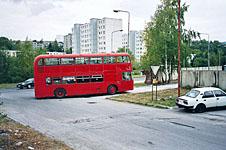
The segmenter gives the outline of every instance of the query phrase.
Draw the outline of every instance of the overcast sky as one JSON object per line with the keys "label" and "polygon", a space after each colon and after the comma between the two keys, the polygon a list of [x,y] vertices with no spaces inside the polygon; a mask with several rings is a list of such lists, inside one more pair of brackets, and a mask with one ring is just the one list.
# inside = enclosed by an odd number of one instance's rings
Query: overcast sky
{"label": "overcast sky", "polygon": [[[5,36],[11,39],[18,40],[24,40],[27,36],[31,39],[42,40],[40,39],[49,40],[54,40],[57,35],[64,35],[70,32],[74,23],[88,23],[90,18],[102,18],[104,17],[123,18],[123,30],[127,31],[127,13],[114,13],[113,9],[129,10],[131,14],[131,30],[144,30],[145,22],[149,22],[154,13],[158,4],[160,4],[160,0],[0,0],[0,36]],[[189,29],[193,29],[197,31],[210,34],[210,40],[226,41],[226,0],[182,0],[182,4],[185,2],[190,5],[189,9],[186,15],[186,27]],[[202,38],[207,38],[206,36],[202,36]]]}

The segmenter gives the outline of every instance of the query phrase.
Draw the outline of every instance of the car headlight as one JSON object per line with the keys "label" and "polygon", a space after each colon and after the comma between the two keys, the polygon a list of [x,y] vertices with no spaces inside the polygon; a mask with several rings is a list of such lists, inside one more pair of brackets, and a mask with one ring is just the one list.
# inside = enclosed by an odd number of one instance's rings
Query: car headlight
{"label": "car headlight", "polygon": [[187,105],[188,105],[188,101],[186,100],[184,100],[183,103]]}
{"label": "car headlight", "polygon": [[22,83],[22,85],[25,85],[25,83]]}

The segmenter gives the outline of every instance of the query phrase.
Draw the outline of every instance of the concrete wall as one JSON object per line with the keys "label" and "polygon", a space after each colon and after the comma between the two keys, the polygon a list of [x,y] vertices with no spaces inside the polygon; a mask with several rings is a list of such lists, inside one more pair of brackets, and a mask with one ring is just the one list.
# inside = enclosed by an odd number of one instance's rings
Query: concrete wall
{"label": "concrete wall", "polygon": [[194,67],[188,68],[190,67],[185,68],[181,68],[181,70],[215,70],[222,71],[222,66],[210,66],[209,68],[207,67]]}
{"label": "concrete wall", "polygon": [[188,70],[182,70],[182,76],[181,74],[182,82],[182,87],[188,86],[192,87],[196,87],[213,86],[217,86],[223,89],[226,89],[226,72],[222,71],[204,70],[200,71]]}
{"label": "concrete wall", "polygon": [[219,80],[220,78],[219,83],[219,87],[223,88],[221,89],[226,89],[226,71],[223,71],[219,72]]}

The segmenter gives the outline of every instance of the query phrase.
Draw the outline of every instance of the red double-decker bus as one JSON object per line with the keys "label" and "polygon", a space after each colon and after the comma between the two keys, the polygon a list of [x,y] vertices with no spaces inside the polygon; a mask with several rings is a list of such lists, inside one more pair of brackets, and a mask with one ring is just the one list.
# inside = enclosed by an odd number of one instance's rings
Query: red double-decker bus
{"label": "red double-decker bus", "polygon": [[114,94],[117,92],[122,92],[133,89],[133,82],[131,74],[132,70],[132,66],[129,55],[124,53],[115,53],[111,54],[79,54],[49,55],[40,55],[35,58],[34,65],[35,98],[55,97],[60,98],[67,96],[70,96],[92,94],[98,94],[103,93]]}

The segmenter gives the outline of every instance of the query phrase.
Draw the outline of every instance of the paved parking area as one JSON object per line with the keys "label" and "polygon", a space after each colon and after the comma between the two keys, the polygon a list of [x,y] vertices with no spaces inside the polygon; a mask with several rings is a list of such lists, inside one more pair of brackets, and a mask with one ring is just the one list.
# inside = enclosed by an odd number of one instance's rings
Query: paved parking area
{"label": "paved parking area", "polygon": [[11,89],[9,90],[0,90],[0,101],[4,102],[3,106],[0,106],[1,110],[2,111],[8,114],[8,116],[43,133],[55,138],[63,141],[70,146],[77,150],[111,150],[120,149],[127,150],[172,149],[183,149],[187,150],[194,149],[216,150],[225,149],[226,145],[226,109],[210,111],[200,114],[186,112],[180,109],[159,109],[137,105],[112,101],[106,99],[109,95],[95,96],[78,97],[59,99],[52,99],[36,100],[32,89],[24,90]]}

